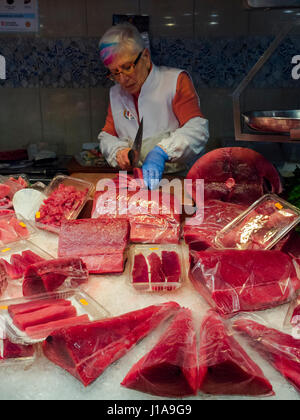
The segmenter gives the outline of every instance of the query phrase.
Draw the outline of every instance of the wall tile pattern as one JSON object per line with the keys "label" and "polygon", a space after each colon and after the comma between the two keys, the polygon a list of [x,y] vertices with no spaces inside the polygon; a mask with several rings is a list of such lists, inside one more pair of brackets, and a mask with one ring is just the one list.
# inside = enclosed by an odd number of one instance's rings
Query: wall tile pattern
{"label": "wall tile pattern", "polygon": [[[107,108],[109,83],[105,76],[105,69],[100,60],[98,50],[99,39],[112,22],[112,14],[146,14],[150,16],[151,53],[155,64],[179,67],[187,70],[191,75],[200,98],[202,110],[210,122],[211,139],[208,149],[226,144],[226,139],[234,140],[234,133],[231,95],[233,91],[265,51],[283,25],[299,21],[300,9],[290,11],[280,10],[245,10],[242,0],[154,0],[50,0],[39,0],[40,18],[40,32],[36,34],[0,34],[0,53],[6,58],[7,70],[7,80],[0,80],[0,149],[10,149],[39,140],[62,144],[61,150],[71,154],[77,153],[83,142],[96,141],[98,133],[104,125]],[[270,104],[283,103],[285,107],[299,106],[299,81],[291,78],[291,58],[300,52],[300,24],[279,47],[264,67],[257,74],[250,85],[245,99],[256,109],[267,105],[266,98],[271,97]]]}

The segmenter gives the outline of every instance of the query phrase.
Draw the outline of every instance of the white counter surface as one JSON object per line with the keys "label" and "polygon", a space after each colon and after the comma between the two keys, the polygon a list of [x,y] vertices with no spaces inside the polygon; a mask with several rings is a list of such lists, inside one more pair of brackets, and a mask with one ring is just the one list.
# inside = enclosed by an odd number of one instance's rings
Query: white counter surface
{"label": "white counter surface", "polygon": [[[86,388],[76,379],[67,372],[52,363],[41,354],[31,366],[25,368],[19,366],[1,367],[0,400],[113,400],[169,400],[127,389],[121,386],[120,383],[134,363],[152,348],[164,327],[160,327],[134,347],[122,358],[107,368],[104,372],[96,381]],[[196,291],[187,278],[181,288],[176,291],[156,294],[140,293],[134,290],[128,282],[128,266],[122,275],[97,275],[90,276],[89,282],[81,288],[103,305],[113,316],[145,307],[152,304],[173,301],[192,310],[196,324],[199,328],[201,319],[209,307],[203,298]],[[250,347],[243,342],[243,346],[250,356],[261,368],[268,380],[272,383],[276,396],[261,398],[218,396],[211,396],[200,393],[195,397],[184,398],[183,401],[198,399],[226,400],[233,399],[300,400],[300,394],[269,364]],[[269,310],[255,313],[280,329],[287,311],[288,304]],[[57,257],[57,235],[40,231],[33,242]],[[17,297],[21,296],[19,288],[7,292],[5,297]],[[184,244],[186,257],[188,257],[187,249]]]}

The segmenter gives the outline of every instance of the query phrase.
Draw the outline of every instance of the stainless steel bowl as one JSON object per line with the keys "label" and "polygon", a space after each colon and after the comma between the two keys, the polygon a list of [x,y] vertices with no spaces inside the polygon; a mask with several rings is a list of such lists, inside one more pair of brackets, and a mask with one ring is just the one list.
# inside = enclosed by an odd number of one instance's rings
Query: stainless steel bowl
{"label": "stainless steel bowl", "polygon": [[270,132],[277,133],[290,134],[290,131],[294,129],[300,129],[300,110],[282,110],[280,111],[252,111],[246,112],[242,114],[244,120],[249,127],[255,130],[263,132]]}

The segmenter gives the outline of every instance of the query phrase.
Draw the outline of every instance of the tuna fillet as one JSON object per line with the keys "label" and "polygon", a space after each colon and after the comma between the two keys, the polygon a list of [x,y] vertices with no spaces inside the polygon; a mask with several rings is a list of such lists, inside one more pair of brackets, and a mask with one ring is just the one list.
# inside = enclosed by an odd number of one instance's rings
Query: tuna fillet
{"label": "tuna fillet", "polygon": [[139,391],[155,395],[167,397],[183,397],[197,394],[197,363],[196,334],[190,309],[181,308],[177,313],[170,324],[153,349],[138,361],[131,369],[120,385]]}
{"label": "tuna fillet", "polygon": [[224,316],[229,316],[241,311],[250,311],[266,309],[285,303],[294,297],[296,291],[300,288],[300,284],[292,258],[280,251],[252,250],[214,250],[210,251],[190,251],[191,263],[190,278],[194,286],[219,313]]}
{"label": "tuna fillet", "polygon": [[234,329],[249,337],[254,345],[277,370],[300,392],[300,339],[295,338],[290,335],[268,327],[247,318],[240,318],[235,321],[233,325]]}
{"label": "tuna fillet", "polygon": [[229,332],[218,314],[214,311],[210,310],[202,322],[200,333],[199,364],[199,387],[200,391],[210,394],[237,395],[257,396],[274,394],[271,385],[255,362],[249,356]]}
{"label": "tuna fillet", "polygon": [[174,302],[169,302],[159,305],[154,305],[118,316],[91,322],[85,325],[80,325],[58,330],[52,333],[43,343],[43,350],[46,357],[54,363],[66,370],[85,385],[86,387],[99,377],[106,368],[114,362],[126,354],[135,344],[147,335],[162,322],[177,312],[181,306]]}
{"label": "tuna fillet", "polygon": [[85,265],[80,258],[71,258],[60,258],[42,261],[31,265],[27,267],[24,275],[23,288],[23,296],[28,296],[53,291],[59,288],[65,283],[66,287],[76,287],[88,281],[88,271]]}
{"label": "tuna fillet", "polygon": [[124,219],[112,219],[103,217],[96,219],[83,219],[66,221],[62,224],[59,236],[58,255],[61,257],[80,257],[85,263],[90,273],[112,273],[123,272],[125,258],[124,254],[128,243],[129,235],[129,223]]}

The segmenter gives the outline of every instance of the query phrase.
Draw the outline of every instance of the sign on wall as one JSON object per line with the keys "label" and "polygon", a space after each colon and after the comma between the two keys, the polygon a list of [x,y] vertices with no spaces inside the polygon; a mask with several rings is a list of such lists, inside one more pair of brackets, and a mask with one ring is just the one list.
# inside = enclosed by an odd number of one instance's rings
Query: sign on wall
{"label": "sign on wall", "polygon": [[37,32],[39,28],[38,9],[38,0],[0,0],[0,32]]}

